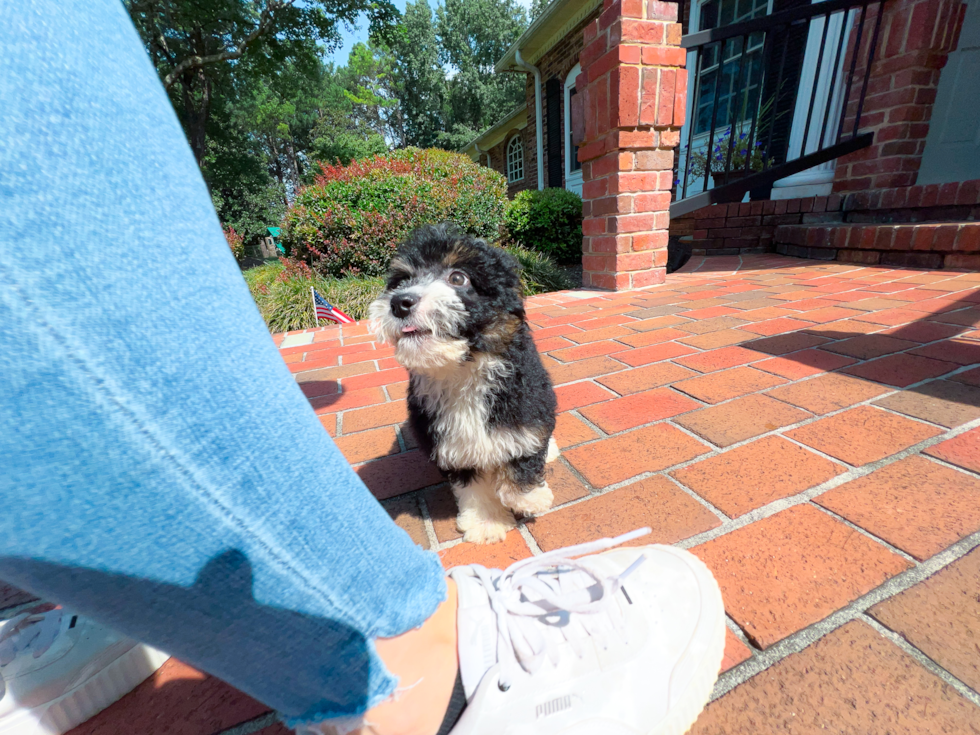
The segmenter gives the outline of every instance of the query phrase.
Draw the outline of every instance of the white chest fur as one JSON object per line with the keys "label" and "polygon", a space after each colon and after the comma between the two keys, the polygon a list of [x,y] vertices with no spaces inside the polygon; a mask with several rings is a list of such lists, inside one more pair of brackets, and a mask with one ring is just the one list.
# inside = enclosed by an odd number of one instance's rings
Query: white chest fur
{"label": "white chest fur", "polygon": [[467,469],[488,470],[502,465],[514,458],[532,454],[541,448],[543,440],[539,433],[525,428],[488,428],[487,395],[496,383],[507,378],[506,366],[497,358],[477,354],[473,361],[466,362],[436,377],[429,375],[416,375],[413,379],[414,393],[432,419],[432,426],[438,438],[432,458],[441,469]]}

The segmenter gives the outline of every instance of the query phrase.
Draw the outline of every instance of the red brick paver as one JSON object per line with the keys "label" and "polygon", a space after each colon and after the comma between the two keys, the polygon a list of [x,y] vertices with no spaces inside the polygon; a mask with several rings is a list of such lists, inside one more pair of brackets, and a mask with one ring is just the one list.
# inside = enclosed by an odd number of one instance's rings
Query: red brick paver
{"label": "red brick paver", "polygon": [[[538,552],[650,525],[649,541],[692,546],[719,578],[731,626],[745,635],[727,637],[722,690],[733,689],[710,705],[693,731],[696,735],[841,732],[860,734],[937,733],[980,735],[979,708],[870,626],[867,614],[969,686],[977,687],[977,569],[977,554],[955,561],[980,543],[980,362],[980,275],[961,271],[925,271],[754,255],[692,260],[660,286],[627,293],[576,291],[535,296],[526,302],[535,340],[560,399],[555,437],[563,456],[546,470],[556,507],[510,533],[504,543],[480,548],[463,542],[455,525],[456,503],[442,475],[420,452],[406,423],[408,383],[389,346],[376,344],[363,323],[296,333],[282,354],[319,419],[394,520],[418,546],[437,550],[446,566],[475,562],[501,567]],[[191,684],[142,688],[138,707],[151,715],[139,718],[124,700],[97,717],[98,732],[218,734],[267,711],[243,695],[198,680]],[[828,633],[827,617],[842,612],[860,619]],[[886,598],[863,614],[848,604]],[[907,570],[927,579],[904,591]],[[275,735],[283,730],[262,720],[254,728]]]}
{"label": "red brick paver", "polygon": [[980,691],[980,584],[980,549],[976,549],[925,581],[894,597],[871,608],[869,613],[884,625],[900,634],[959,679],[976,691]]}
{"label": "red brick paver", "polygon": [[711,568],[720,585],[728,614],[739,624],[754,643],[764,648],[826,616],[911,566],[907,561],[852,528],[808,505],[794,507],[691,549]]}
{"label": "red brick paver", "polygon": [[818,497],[815,502],[831,510],[921,560],[929,558],[965,536],[980,530],[980,479],[917,456],[913,456],[889,465],[863,477],[840,486]]}
{"label": "red brick paver", "polygon": [[851,622],[798,653],[788,657],[709,705],[690,732],[695,735],[813,735],[826,732],[868,735],[973,735],[980,731],[980,710],[935,676],[918,665],[913,659],[862,622]]}
{"label": "red brick paver", "polygon": [[106,733],[138,733],[142,735],[211,735],[267,712],[269,708],[220,680],[172,658],[149,678],[113,705],[77,727],[69,731],[69,735],[102,735]]}
{"label": "red brick paver", "polygon": [[926,449],[926,453],[933,456],[976,473],[980,474],[980,428],[976,428]]}
{"label": "red brick paver", "polygon": [[788,432],[786,436],[853,465],[861,465],[879,460],[903,450],[910,446],[941,433],[940,429],[920,423],[868,406],[861,406]]}
{"label": "red brick paver", "polygon": [[528,526],[538,545],[545,551],[600,538],[615,536],[643,526],[650,526],[652,534],[636,541],[633,545],[653,543],[673,543],[721,525],[719,519],[706,508],[693,499],[664,477],[653,477],[623,487],[586,502],[577,504],[531,521]]}
{"label": "red brick paver", "polygon": [[722,454],[695,462],[671,473],[673,477],[731,517],[737,517],[780,498],[790,496],[817,486],[843,472],[844,468],[781,437],[769,436]]}

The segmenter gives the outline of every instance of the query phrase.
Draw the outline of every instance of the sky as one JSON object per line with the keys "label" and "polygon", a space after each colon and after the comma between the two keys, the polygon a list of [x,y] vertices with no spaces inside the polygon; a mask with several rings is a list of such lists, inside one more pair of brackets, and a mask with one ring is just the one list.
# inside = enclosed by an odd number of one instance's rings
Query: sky
{"label": "sky", "polygon": [[[366,18],[362,15],[355,30],[349,31],[342,29],[343,44],[326,57],[328,61],[332,61],[336,66],[345,65],[351,50],[356,43],[367,41],[369,23]],[[392,0],[400,12],[404,12],[406,0]],[[526,8],[530,8],[531,0],[516,0]],[[435,3],[430,3],[430,7],[434,7]]]}

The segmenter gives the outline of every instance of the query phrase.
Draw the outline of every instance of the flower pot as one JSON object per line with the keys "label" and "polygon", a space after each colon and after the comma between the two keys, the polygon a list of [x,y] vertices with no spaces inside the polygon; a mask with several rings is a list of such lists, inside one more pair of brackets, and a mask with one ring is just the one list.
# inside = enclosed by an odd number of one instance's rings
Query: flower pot
{"label": "flower pot", "polygon": [[[728,179],[727,183],[732,183],[743,178],[747,175],[743,168],[736,170],[732,170],[728,175]],[[715,188],[725,184],[726,173],[723,171],[721,172],[712,172],[712,177]]]}
{"label": "flower pot", "polygon": [[[772,185],[766,184],[749,190],[749,200],[756,201],[769,199],[771,195]],[[728,185],[741,179],[759,172],[753,171],[747,172],[743,169],[731,171],[728,176]],[[712,172],[712,177],[715,188],[725,185],[725,172]]]}

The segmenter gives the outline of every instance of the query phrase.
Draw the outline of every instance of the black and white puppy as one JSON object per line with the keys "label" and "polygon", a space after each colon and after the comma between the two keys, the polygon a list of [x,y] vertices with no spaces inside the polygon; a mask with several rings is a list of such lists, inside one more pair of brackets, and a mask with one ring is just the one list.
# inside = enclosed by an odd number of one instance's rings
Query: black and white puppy
{"label": "black and white puppy", "polygon": [[516,524],[512,511],[524,515],[538,514],[551,506],[554,497],[544,478],[545,463],[559,455],[551,436],[555,426],[556,397],[526,322],[516,262],[508,253],[445,225],[420,227],[402,244],[391,264],[386,290],[369,308],[377,339],[395,346],[395,357],[410,373],[408,404],[411,425],[421,447],[448,476],[458,503],[457,525],[467,542],[498,543]]}

